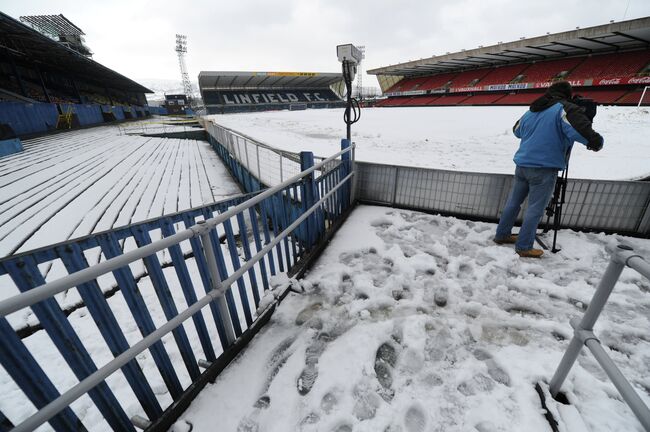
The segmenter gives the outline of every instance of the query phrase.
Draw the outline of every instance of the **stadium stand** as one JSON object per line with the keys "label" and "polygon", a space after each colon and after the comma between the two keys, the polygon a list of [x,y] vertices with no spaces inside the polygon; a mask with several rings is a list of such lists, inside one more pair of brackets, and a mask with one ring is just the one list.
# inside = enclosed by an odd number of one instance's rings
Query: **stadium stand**
{"label": "stadium stand", "polygon": [[[602,104],[630,105],[638,103],[643,87],[650,85],[650,17],[637,19],[498,44],[369,70],[368,73],[376,75],[386,99],[376,105],[381,107],[400,106],[421,106],[425,96],[437,96],[426,105],[448,105],[454,103],[466,105],[505,104],[528,104],[555,81],[564,79],[571,82],[577,92]],[[642,104],[650,104],[650,98]],[[399,99],[406,96],[413,99]]]}
{"label": "stadium stand", "polygon": [[[628,93],[620,98],[618,101],[619,104],[630,104],[637,105],[643,93],[643,90],[637,90]],[[644,97],[644,101],[648,101],[650,98],[650,92],[646,92],[646,94]]]}
{"label": "stadium stand", "polygon": [[498,67],[489,72],[479,83],[481,86],[485,86],[503,84],[507,84],[511,82],[518,76],[522,74],[525,69],[530,66],[527,64],[517,64],[515,65]]}
{"label": "stadium stand", "polygon": [[468,97],[468,98],[458,103],[461,105],[488,105],[496,103],[500,99],[506,96],[505,94],[501,93],[494,94],[480,94]]}
{"label": "stadium stand", "polygon": [[606,54],[590,57],[577,67],[569,74],[568,78],[574,80],[580,79],[619,78],[632,77],[646,67],[650,61],[650,50],[630,52]]}
{"label": "stadium stand", "polygon": [[575,93],[586,98],[590,98],[599,103],[604,104],[611,104],[616,102],[625,95],[629,91],[625,90],[591,90],[577,89]]}
{"label": "stadium stand", "polygon": [[324,108],[343,107],[344,103],[340,96],[343,92],[343,79],[341,73],[279,72],[208,72],[202,71],[199,75],[199,87],[207,112],[211,114],[288,109]]}
{"label": "stadium stand", "polygon": [[427,105],[456,105],[460,103],[469,97],[468,95],[446,95],[432,101]]}
{"label": "stadium stand", "polygon": [[582,58],[577,58],[571,58],[555,60],[545,61],[535,63],[525,70],[523,82],[547,82],[557,78],[565,77],[579,64],[585,60]]}
{"label": "stadium stand", "polygon": [[61,15],[21,17],[29,26],[20,22],[5,14],[0,12],[0,37],[3,41],[0,49],[0,123],[10,128],[19,136],[47,133],[61,125],[60,116],[70,117],[65,129],[72,125],[87,126],[111,121],[142,117],[151,113],[144,94],[151,91],[126,77],[92,60],[90,50],[83,44],[82,31]]}
{"label": "stadium stand", "polygon": [[516,93],[508,94],[504,96],[500,99],[498,101],[500,105],[528,105],[543,94],[542,92],[535,92],[531,93],[530,92],[526,93]]}
{"label": "stadium stand", "polygon": [[459,88],[467,87],[471,87],[477,85],[489,72],[490,74],[490,69],[478,69],[476,70],[471,70],[463,72],[455,77],[453,80],[453,86]]}
{"label": "stadium stand", "polygon": [[447,74],[442,74],[431,77],[419,87],[420,90],[430,90],[442,88],[448,86],[459,73],[449,73]]}

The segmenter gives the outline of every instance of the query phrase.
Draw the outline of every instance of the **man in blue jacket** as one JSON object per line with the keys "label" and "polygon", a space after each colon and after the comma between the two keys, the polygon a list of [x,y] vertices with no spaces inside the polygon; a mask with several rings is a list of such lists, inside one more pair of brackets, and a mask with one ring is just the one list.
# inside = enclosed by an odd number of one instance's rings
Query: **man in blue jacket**
{"label": "man in blue jacket", "polygon": [[[520,146],[513,159],[516,164],[514,184],[498,225],[494,240],[497,244],[514,243],[516,251],[521,257],[542,257],[543,250],[533,248],[537,227],[553,192],[558,171],[566,169],[567,157],[575,140],[587,146],[587,150],[598,151],[602,149],[604,141],[601,135],[592,129],[592,120],[585,113],[585,109],[571,102],[572,98],[572,86],[567,82],[562,81],[552,84],[546,93],[532,103],[529,110],[516,123],[513,128],[514,135],[521,139]],[[519,234],[510,234],[522,204],[528,195],[528,205]]]}

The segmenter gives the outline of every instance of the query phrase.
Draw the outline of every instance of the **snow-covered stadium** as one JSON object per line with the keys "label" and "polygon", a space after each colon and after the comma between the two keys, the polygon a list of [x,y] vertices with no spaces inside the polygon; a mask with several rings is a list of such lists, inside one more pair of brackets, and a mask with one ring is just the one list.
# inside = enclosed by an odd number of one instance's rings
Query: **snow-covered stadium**
{"label": "snow-covered stadium", "polygon": [[[361,118],[347,140],[342,116],[350,88],[348,73],[203,71],[198,75],[202,107],[195,100],[187,116],[167,116],[165,108],[149,106],[144,95],[150,90],[91,59],[79,28],[62,15],[11,17],[0,13],[0,294],[0,431],[56,430],[289,431],[650,431],[650,152],[647,141],[650,131],[650,17],[528,38],[374,69],[384,95],[362,103]],[[494,244],[495,228],[513,183],[513,154],[519,145],[511,126],[548,87],[557,80],[569,81],[577,93],[599,104],[593,125],[605,138],[604,150],[595,154],[575,146],[562,200],[539,229],[538,245],[549,249],[539,260],[519,258],[512,247]]]}

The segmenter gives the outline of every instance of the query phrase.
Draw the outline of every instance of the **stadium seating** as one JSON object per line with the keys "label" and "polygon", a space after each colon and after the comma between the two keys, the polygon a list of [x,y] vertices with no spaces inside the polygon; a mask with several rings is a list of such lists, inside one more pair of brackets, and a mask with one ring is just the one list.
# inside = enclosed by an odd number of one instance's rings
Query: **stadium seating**
{"label": "stadium seating", "polygon": [[543,92],[533,92],[531,93],[527,93],[509,94],[498,100],[499,105],[528,105],[543,94]]}
{"label": "stadium seating", "polygon": [[432,96],[417,96],[413,97],[402,104],[404,106],[422,106],[426,105],[435,100],[440,98],[440,95],[436,95]]}
{"label": "stadium seating", "polygon": [[[643,92],[642,90],[637,90],[628,93],[622,97],[618,99],[617,103],[622,104],[629,104],[638,105],[640,99]],[[650,92],[646,92],[646,94],[644,97],[644,101],[641,105],[650,105]]]}
{"label": "stadium seating", "polygon": [[572,80],[602,78],[629,77],[636,75],[641,70],[650,62],[650,50],[625,53],[616,53],[600,55],[589,57],[569,74],[567,78]]}
{"label": "stadium seating", "polygon": [[419,90],[429,90],[438,89],[445,86],[448,82],[453,80],[459,73],[445,73],[429,77],[428,76],[428,80],[420,86]]}
{"label": "stadium seating", "polygon": [[462,101],[468,98],[468,95],[445,95],[430,102],[428,105],[457,105]]}
{"label": "stadium seating", "polygon": [[387,92],[401,92],[408,91],[419,90],[422,84],[427,81],[431,77],[424,77],[410,78],[404,79],[392,86]]}
{"label": "stadium seating", "polygon": [[593,100],[599,103],[614,103],[620,98],[627,93],[627,90],[584,90],[580,88],[574,89],[574,93]]}
{"label": "stadium seating", "polygon": [[525,70],[523,82],[546,82],[551,80],[557,76],[560,73],[564,71],[571,71],[582,62],[584,61],[584,58],[569,58],[567,59],[563,59],[546,61],[535,63]]}
{"label": "stadium seating", "polygon": [[473,85],[473,81],[479,80],[477,85],[480,85],[480,80],[487,75],[491,70],[487,68],[481,68],[483,69],[478,69],[467,71],[461,73],[453,79],[452,87],[458,88],[463,87],[468,87]]}
{"label": "stadium seating", "polygon": [[459,105],[489,105],[497,102],[506,95],[502,93],[489,93],[487,94],[478,94],[469,97],[459,102]]}
{"label": "stadium seating", "polygon": [[486,76],[482,78],[478,84],[482,86],[491,85],[502,84],[506,84],[511,82],[515,78],[523,72],[526,68],[530,66],[529,64],[516,64],[518,65],[513,65],[498,67],[491,70]]}

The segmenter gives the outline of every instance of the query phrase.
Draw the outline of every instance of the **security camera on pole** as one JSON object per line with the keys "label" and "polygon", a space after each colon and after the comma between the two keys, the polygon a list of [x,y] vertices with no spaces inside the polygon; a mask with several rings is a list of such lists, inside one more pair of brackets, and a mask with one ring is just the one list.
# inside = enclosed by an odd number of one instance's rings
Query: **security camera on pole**
{"label": "security camera on pole", "polygon": [[351,142],[351,125],[360,119],[360,107],[357,99],[352,97],[352,83],[357,72],[357,67],[363,58],[363,52],[351,44],[337,45],[337,56],[342,65],[343,79],[345,83],[347,95],[347,103],[344,118],[346,125],[347,135],[347,140]]}

